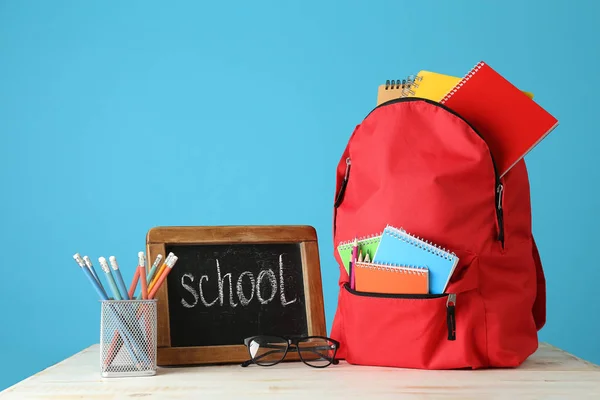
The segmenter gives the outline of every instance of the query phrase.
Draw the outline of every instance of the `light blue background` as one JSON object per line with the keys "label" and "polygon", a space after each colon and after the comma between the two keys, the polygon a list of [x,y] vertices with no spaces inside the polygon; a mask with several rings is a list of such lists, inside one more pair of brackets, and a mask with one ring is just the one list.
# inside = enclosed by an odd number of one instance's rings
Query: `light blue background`
{"label": "light blue background", "polygon": [[425,69],[461,76],[480,60],[485,60],[520,88],[534,92],[536,100],[560,120],[560,126],[527,157],[531,181],[534,227],[548,280],[548,323],[540,335],[541,339],[600,364],[598,289],[600,281],[597,185],[600,177],[598,168],[600,71],[598,1],[366,1],[362,2],[278,1],[205,2],[201,1],[40,1],[0,0],[0,218],[0,253],[2,257],[0,296],[0,390],[99,341],[99,306],[97,298],[71,257],[77,251],[94,259],[115,254],[130,278],[137,252],[144,248],[146,230],[159,225],[310,224],[318,230],[328,329],[336,306],[338,269],[334,263],[331,230],[335,167],[353,127],[375,106],[377,85]]}

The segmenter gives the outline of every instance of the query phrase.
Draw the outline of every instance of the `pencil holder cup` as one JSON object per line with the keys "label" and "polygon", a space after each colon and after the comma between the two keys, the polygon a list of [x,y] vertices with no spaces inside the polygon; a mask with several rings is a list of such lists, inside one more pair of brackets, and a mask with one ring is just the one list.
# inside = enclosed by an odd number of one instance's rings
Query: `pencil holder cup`
{"label": "pencil holder cup", "polygon": [[101,302],[100,353],[101,373],[102,377],[147,376],[156,374],[157,336],[157,316],[156,299],[150,300],[110,300]]}

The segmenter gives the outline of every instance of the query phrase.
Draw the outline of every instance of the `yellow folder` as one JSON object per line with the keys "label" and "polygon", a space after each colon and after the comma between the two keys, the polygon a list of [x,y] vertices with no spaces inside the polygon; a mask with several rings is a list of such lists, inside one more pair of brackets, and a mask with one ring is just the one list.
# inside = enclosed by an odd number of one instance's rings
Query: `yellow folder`
{"label": "yellow folder", "polygon": [[[424,98],[438,102],[460,82],[462,78],[452,76],[429,71],[421,70],[415,77],[402,81],[392,81],[378,87],[377,106],[390,100],[402,97],[415,97]],[[529,98],[533,99],[533,94],[529,92],[524,92]]]}

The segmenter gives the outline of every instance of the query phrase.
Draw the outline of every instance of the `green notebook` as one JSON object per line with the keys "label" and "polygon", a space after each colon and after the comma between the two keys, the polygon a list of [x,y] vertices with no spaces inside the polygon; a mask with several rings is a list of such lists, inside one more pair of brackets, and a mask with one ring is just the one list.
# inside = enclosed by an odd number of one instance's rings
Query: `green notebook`
{"label": "green notebook", "polygon": [[[363,258],[368,254],[371,261],[372,261],[381,239],[381,234],[360,238],[358,241],[358,248],[359,254],[362,250]],[[349,240],[351,241],[342,242],[338,245],[337,249],[347,273],[349,273],[349,262],[351,259],[352,251],[352,247],[355,240]]]}

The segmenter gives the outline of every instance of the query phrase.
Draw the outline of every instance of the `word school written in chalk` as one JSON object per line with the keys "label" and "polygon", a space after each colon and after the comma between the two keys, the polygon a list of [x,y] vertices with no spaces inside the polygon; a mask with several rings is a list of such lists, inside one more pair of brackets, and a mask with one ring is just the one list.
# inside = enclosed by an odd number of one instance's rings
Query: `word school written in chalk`
{"label": "word school written in chalk", "polygon": [[[278,267],[279,283],[273,269],[262,269],[256,278],[250,271],[245,271],[240,274],[236,281],[235,290],[240,306],[248,306],[255,296],[260,303],[264,305],[273,301],[279,288],[279,300],[282,306],[286,306],[295,303],[297,298],[287,300],[285,288],[283,260],[282,255],[279,255],[279,263]],[[180,303],[187,308],[192,308],[201,303],[206,307],[211,307],[217,304],[224,306],[224,285],[226,278],[229,285],[229,304],[232,308],[238,306],[234,299],[233,277],[230,271],[221,277],[221,267],[218,259],[216,259],[216,284],[218,287],[218,297],[210,301],[205,298],[203,288],[203,282],[206,281],[205,284],[210,284],[215,281],[210,279],[208,275],[202,275],[198,281],[192,273],[183,274],[181,278],[181,286],[190,293],[195,300],[191,303],[182,298]],[[247,290],[248,284],[252,290]],[[268,294],[268,297],[264,294],[265,290]]]}

